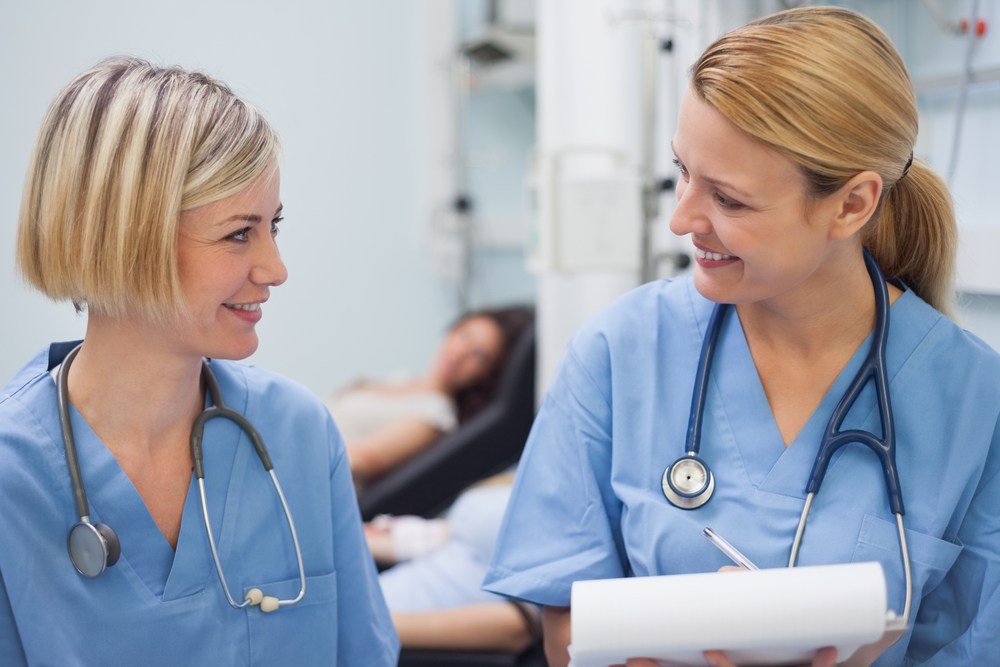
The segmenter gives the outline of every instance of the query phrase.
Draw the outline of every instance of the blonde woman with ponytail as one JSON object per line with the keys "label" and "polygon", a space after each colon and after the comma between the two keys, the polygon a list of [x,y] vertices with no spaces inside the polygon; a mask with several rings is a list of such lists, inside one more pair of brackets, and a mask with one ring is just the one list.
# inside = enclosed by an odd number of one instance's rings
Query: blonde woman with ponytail
{"label": "blonde woman with ponytail", "polygon": [[[877,313],[872,279],[865,268],[864,247],[869,249],[889,281],[888,376],[912,577],[912,604],[906,633],[860,649],[849,665],[994,664],[1000,646],[1000,356],[949,319],[957,229],[944,182],[913,154],[918,119],[913,88],[900,57],[884,33],[859,14],[837,8],[809,7],[774,14],[728,33],[711,45],[694,66],[672,144],[681,176],[671,230],[691,236],[698,253],[694,277],[645,285],[620,299],[585,327],[570,344],[532,430],[486,581],[486,589],[544,605],[546,651],[552,667],[567,665],[570,636],[570,588],[575,580],[714,571],[730,563],[701,533],[710,525],[761,568],[786,567],[816,454],[830,417],[870,350]],[[878,461],[868,448],[856,442],[837,450],[815,499],[797,561],[800,566],[878,560],[886,573],[889,609],[902,610],[906,589],[897,531]],[[700,453],[715,474],[715,495],[697,509],[680,509],[667,502],[661,489],[663,470],[683,451],[700,348],[715,304],[735,304],[723,316],[709,378]],[[841,428],[880,432],[875,395],[870,382],[851,407]],[[849,659],[829,647],[815,653],[814,667]],[[723,652],[705,651],[708,665],[732,665]],[[655,664],[635,657],[632,667]]]}

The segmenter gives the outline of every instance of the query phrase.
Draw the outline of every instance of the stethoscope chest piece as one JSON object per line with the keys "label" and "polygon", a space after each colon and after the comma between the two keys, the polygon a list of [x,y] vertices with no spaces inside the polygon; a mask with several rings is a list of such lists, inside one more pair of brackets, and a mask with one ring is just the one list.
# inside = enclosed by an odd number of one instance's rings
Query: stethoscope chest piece
{"label": "stethoscope chest piece", "polygon": [[665,469],[662,479],[662,490],[667,500],[676,507],[683,509],[695,509],[705,504],[712,496],[715,486],[715,480],[711,470],[703,460],[693,453],[689,453],[678,459]]}
{"label": "stethoscope chest piece", "polygon": [[117,536],[111,528],[104,524],[93,525],[87,521],[80,521],[73,526],[68,537],[68,550],[74,567],[83,575],[90,578],[96,578],[108,567],[112,566],[118,561],[121,552],[120,543]]}

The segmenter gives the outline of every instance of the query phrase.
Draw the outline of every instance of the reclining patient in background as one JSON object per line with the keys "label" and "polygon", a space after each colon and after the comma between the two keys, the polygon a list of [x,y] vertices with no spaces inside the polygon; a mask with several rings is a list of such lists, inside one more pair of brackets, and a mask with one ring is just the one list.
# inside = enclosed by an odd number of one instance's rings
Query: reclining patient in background
{"label": "reclining patient in background", "polygon": [[506,473],[489,479],[462,493],[442,519],[425,520],[418,517],[380,517],[364,526],[370,551],[381,566],[399,563],[380,574],[380,584],[403,648],[416,649],[473,650],[520,653],[541,636],[541,613],[537,606],[505,598],[481,589],[511,490],[514,473]]}
{"label": "reclining patient in background", "polygon": [[493,396],[509,349],[530,322],[529,316],[521,309],[483,310],[466,315],[448,332],[430,369],[420,378],[381,383],[363,382],[334,394],[326,403],[346,442],[349,463],[358,490],[423,451],[444,434],[453,430],[485,406]]}

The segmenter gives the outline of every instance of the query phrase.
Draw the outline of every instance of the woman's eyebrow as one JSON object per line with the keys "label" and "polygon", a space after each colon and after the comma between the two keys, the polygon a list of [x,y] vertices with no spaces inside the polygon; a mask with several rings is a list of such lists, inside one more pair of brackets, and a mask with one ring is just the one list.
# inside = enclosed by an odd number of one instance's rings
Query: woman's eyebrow
{"label": "woman's eyebrow", "polygon": [[723,187],[733,191],[744,199],[752,199],[752,195],[743,191],[732,184],[726,181],[710,178],[705,176],[701,176],[702,179],[717,186]]}
{"label": "woman's eyebrow", "polygon": [[[253,224],[260,223],[262,219],[260,215],[254,214],[235,214],[217,224],[224,224],[235,221],[245,221]],[[279,217],[283,209],[283,204],[279,204],[273,217]]]}
{"label": "woman's eyebrow", "polygon": [[223,224],[235,221],[243,221],[253,223],[259,223],[261,220],[261,216],[254,214],[235,214],[224,220],[219,224]]}

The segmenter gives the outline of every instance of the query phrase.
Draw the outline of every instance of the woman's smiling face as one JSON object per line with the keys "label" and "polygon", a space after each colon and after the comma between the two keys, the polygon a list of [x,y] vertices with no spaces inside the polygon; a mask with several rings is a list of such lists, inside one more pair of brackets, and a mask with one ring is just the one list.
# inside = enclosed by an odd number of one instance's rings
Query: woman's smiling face
{"label": "woman's smiling face", "polygon": [[260,179],[236,194],[181,214],[178,235],[178,261],[180,280],[189,315],[178,324],[182,345],[199,356],[228,359],[244,359],[256,350],[258,342],[255,326],[262,316],[261,306],[269,297],[269,288],[283,283],[288,275],[279,254],[275,239],[282,206],[280,202],[280,175],[276,167]]}
{"label": "woman's smiling face", "polygon": [[[715,108],[689,90],[682,101],[676,133],[672,145],[681,174],[677,188],[678,203],[670,222],[670,230],[679,235],[690,233],[697,249],[694,279],[697,290],[712,302],[745,303],[764,300],[799,289],[809,290],[809,280],[830,255],[830,231],[823,211],[810,209],[804,175],[792,161],[743,133]],[[807,209],[818,214],[807,217]]]}

